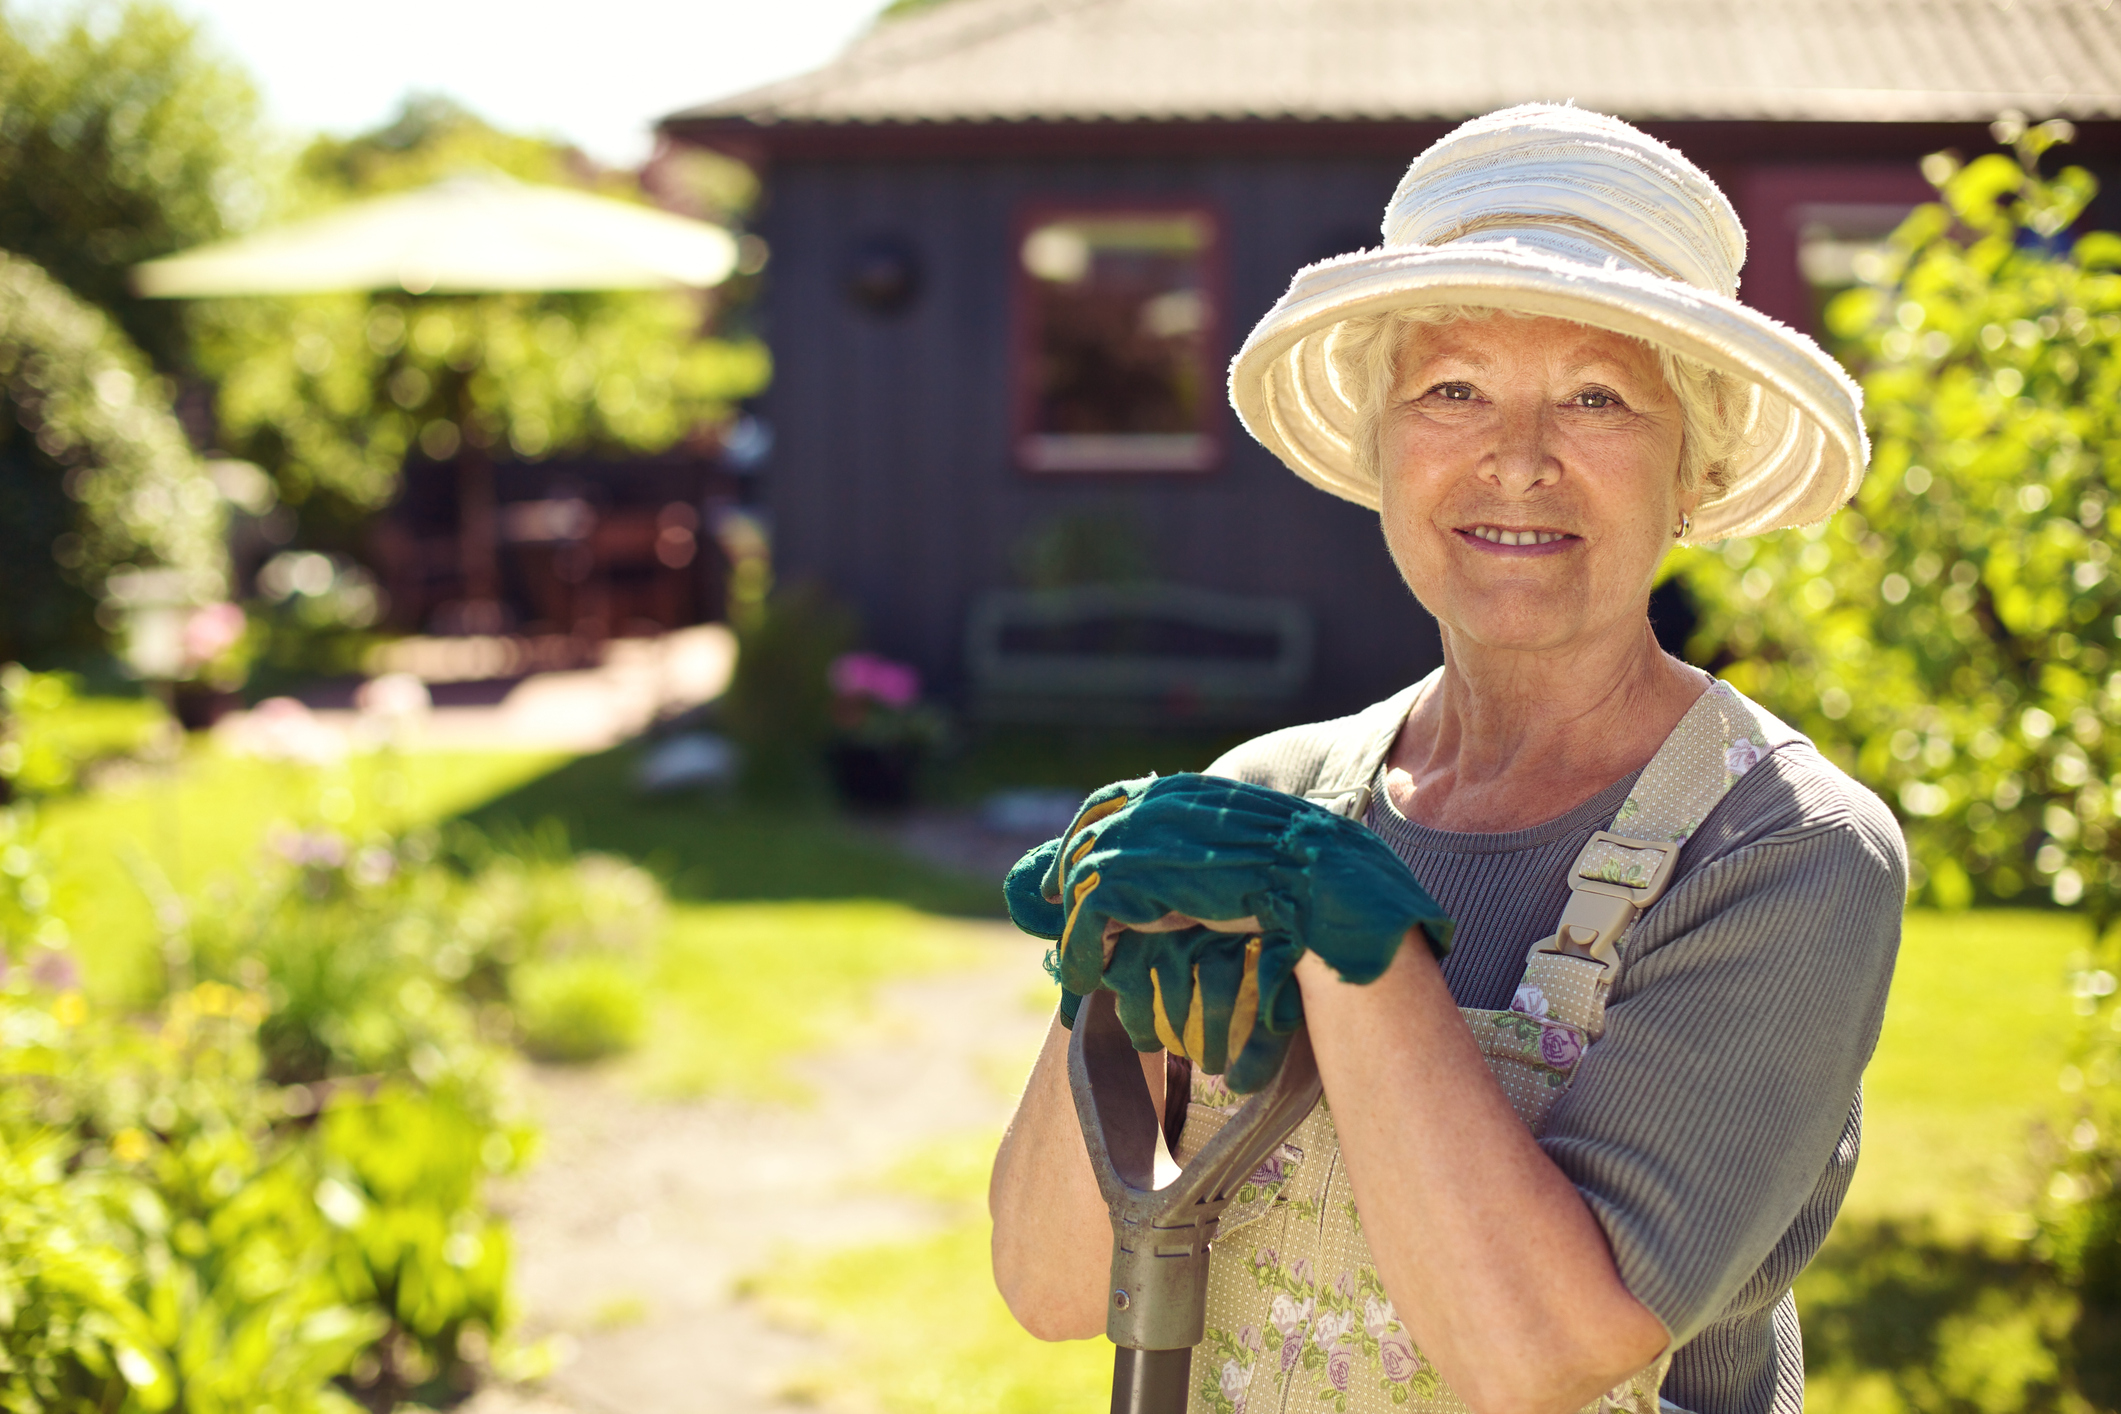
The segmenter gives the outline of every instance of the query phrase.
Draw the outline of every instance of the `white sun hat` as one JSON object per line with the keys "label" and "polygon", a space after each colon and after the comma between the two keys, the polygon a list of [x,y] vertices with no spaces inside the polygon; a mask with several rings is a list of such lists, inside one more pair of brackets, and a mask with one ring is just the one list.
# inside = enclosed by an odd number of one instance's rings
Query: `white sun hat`
{"label": "white sun hat", "polygon": [[1345,387],[1330,355],[1349,319],[1418,306],[1465,305],[1551,316],[1636,337],[1736,377],[1751,393],[1742,445],[1730,464],[1725,490],[1694,513],[1688,542],[1707,542],[1822,521],[1856,492],[1869,455],[1856,385],[1812,339],[1736,300],[1746,240],[1735,212],[1716,185],[1684,155],[1619,120],[1568,106],[1533,104],[1503,110],[1466,123],[1431,146],[1410,167],[1385,211],[1382,248],[1332,258],[1299,271],[1286,293],[1258,323],[1231,364],[1229,396],[1246,429],[1300,476],[1342,497],[1376,509],[1380,491],[1354,455],[1358,389]]}

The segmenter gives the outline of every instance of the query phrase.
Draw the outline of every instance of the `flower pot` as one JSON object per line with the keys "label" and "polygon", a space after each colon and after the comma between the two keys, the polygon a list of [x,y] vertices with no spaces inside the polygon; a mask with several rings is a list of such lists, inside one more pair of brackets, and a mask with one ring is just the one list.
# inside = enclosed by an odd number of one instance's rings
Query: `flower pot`
{"label": "flower pot", "polygon": [[919,759],[918,750],[910,746],[885,746],[844,742],[827,747],[827,765],[837,794],[844,804],[860,810],[902,810],[912,804]]}

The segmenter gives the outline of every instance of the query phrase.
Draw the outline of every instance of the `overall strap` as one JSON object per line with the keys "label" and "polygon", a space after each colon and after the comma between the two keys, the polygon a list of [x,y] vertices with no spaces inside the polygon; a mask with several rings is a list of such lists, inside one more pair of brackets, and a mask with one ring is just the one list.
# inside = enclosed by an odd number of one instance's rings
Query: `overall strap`
{"label": "overall strap", "polygon": [[1414,704],[1442,674],[1440,667],[1421,680],[1358,713],[1329,750],[1309,788],[1296,793],[1346,818],[1361,822],[1368,813],[1374,781]]}
{"label": "overall strap", "polygon": [[1606,999],[1625,953],[1626,941],[1637,919],[1662,896],[1673,878],[1682,846],[1738,780],[1772,751],[1803,736],[1719,680],[1695,702],[1644,769],[1608,830],[1596,831],[1568,870],[1569,899],[1553,934],[1533,945],[1512,1009],[1577,1026],[1590,1041],[1602,1034]]}

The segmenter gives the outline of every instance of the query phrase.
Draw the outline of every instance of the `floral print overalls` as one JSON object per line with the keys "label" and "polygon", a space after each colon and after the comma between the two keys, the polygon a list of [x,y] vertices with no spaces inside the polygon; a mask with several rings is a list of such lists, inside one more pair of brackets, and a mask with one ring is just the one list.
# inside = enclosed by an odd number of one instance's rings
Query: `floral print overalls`
{"label": "floral print overalls", "polygon": [[[1466,1407],[1423,1358],[1384,1290],[1363,1234],[1327,1104],[1323,1098],[1285,1144],[1251,1176],[1221,1220],[1210,1272],[1205,1339],[1195,1352],[1189,1414],[1263,1414],[1330,1409],[1337,1414],[1464,1414]],[[1595,833],[1570,870],[1570,901],[1554,933],[1534,945],[1510,1009],[1461,1011],[1513,1108],[1537,1136],[1603,1028],[1606,997],[1622,963],[1629,928],[1669,884],[1681,845],[1739,778],[1769,752],[1799,735],[1720,681],[1699,698],[1644,770],[1609,830]],[[1311,794],[1359,818],[1409,698],[1400,698],[1388,728],[1327,771]],[[1215,1077],[1195,1074],[1176,1159],[1190,1161],[1242,1101]],[[1656,1414],[1670,1352],[1587,1406],[1586,1414]]]}

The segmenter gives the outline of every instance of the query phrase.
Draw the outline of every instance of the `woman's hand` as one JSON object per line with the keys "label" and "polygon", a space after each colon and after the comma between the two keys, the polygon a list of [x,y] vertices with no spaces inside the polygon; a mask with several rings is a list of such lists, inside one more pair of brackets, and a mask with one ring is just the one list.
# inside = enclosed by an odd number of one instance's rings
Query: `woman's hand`
{"label": "woman's hand", "polygon": [[[1007,884],[1012,913],[1027,930],[1057,939],[1064,1014],[1072,1021],[1071,1001],[1101,986],[1117,993],[1119,1016],[1139,1048],[1169,1047],[1245,1093],[1270,1081],[1303,1014],[1292,968],[1307,949],[1320,955],[1345,979],[1364,983],[1380,973],[1413,925],[1439,950],[1448,941],[1450,921],[1388,847],[1362,827],[1298,797],[1241,782],[1183,774],[1115,784],[1091,795],[1065,835],[1020,861]],[[1034,893],[1029,877],[1043,863],[1045,872]]]}
{"label": "woman's hand", "polygon": [[1567,1414],[1655,1360],[1670,1338],[1659,1320],[1623,1287],[1603,1231],[1572,1183],[1544,1154],[1493,1078],[1426,948],[1403,947],[1383,975],[1366,986],[1351,986],[1312,956],[1296,966],[1318,1062],[1364,1231],[1388,1293],[1419,1347],[1476,1414]]}

